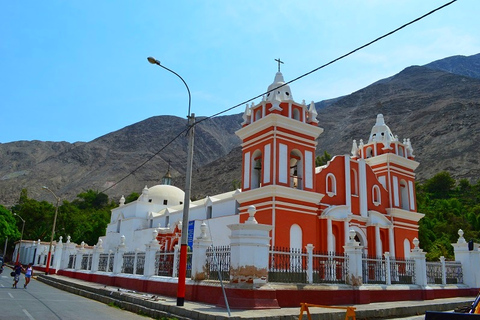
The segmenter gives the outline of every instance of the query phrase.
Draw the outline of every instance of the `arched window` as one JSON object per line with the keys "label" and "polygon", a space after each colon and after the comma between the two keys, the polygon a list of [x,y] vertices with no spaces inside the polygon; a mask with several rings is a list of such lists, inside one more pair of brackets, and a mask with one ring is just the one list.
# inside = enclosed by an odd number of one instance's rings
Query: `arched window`
{"label": "arched window", "polygon": [[252,156],[251,163],[252,163],[251,168],[251,189],[255,189],[260,187],[261,185],[262,169],[263,165],[262,164],[263,160],[262,158],[262,154],[260,150],[256,150],[253,154]]}
{"label": "arched window", "polygon": [[294,108],[293,111],[293,119],[297,120],[301,120],[300,117],[300,112],[298,108]]}
{"label": "arched window", "polygon": [[410,241],[408,239],[404,239],[404,256],[405,258],[409,258],[410,256],[411,250]]}
{"label": "arched window", "polygon": [[373,155],[373,151],[371,147],[368,147],[366,151],[366,158],[371,158]]}
{"label": "arched window", "polygon": [[404,157],[404,152],[403,147],[399,145],[398,148],[398,155]]}
{"label": "arched window", "polygon": [[352,195],[358,195],[358,175],[356,170],[352,168],[351,171],[351,178],[350,176],[351,182],[351,191]]}
{"label": "arched window", "polygon": [[381,202],[381,192],[379,186],[375,185],[374,185],[372,189],[372,197],[374,205],[378,206]]}
{"label": "arched window", "polygon": [[331,197],[335,195],[336,195],[336,180],[335,176],[331,173],[328,173],[326,177],[326,191],[327,195]]}
{"label": "arched window", "polygon": [[401,180],[400,183],[401,208],[407,210],[409,210],[409,205],[408,188],[407,184],[405,180]]}
{"label": "arched window", "polygon": [[262,109],[260,106],[255,112],[255,121],[256,121],[262,118]]}
{"label": "arched window", "polygon": [[290,154],[290,159],[289,163],[290,167],[290,187],[302,190],[303,188],[303,165],[302,156],[301,152],[297,150],[293,150]]}

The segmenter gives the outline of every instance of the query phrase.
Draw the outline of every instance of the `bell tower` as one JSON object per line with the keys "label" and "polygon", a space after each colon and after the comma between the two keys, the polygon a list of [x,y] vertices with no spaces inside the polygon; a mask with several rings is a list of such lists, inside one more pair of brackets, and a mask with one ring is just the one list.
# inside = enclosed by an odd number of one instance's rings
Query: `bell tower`
{"label": "bell tower", "polygon": [[[316,217],[317,206],[323,196],[315,192],[315,160],[316,140],[324,129],[318,127],[317,114],[313,101],[308,107],[305,103],[298,103],[294,101],[289,85],[285,83],[282,73],[278,71],[275,76],[273,83],[269,86],[266,94],[258,104],[247,105],[243,117],[242,128],[236,132],[242,141],[242,192],[235,196],[240,205],[241,222],[248,218],[247,209],[249,205],[255,205],[257,209],[256,219],[260,223],[273,225],[272,245],[290,246],[291,239],[283,233],[279,234],[275,230],[280,227],[289,229],[295,224],[300,227],[300,233],[307,233],[302,227],[306,220],[304,216]],[[304,236],[298,241],[307,243]],[[311,223],[317,223],[312,218]]]}

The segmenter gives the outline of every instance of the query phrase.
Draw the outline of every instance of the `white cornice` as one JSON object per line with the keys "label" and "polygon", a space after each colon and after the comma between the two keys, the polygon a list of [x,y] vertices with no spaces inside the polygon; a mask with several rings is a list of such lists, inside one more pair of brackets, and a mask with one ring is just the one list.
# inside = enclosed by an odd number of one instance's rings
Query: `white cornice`
{"label": "white cornice", "polygon": [[419,163],[413,160],[402,157],[392,153],[388,153],[384,154],[365,159],[365,160],[370,167],[386,163],[392,163],[405,167],[409,169],[414,170],[418,167]]}
{"label": "white cornice", "polygon": [[425,214],[409,211],[403,209],[395,208],[387,208],[386,210],[388,215],[391,215],[392,217],[404,219],[412,221],[417,222],[422,218],[426,215]]}
{"label": "white cornice", "polygon": [[324,195],[319,193],[308,191],[300,190],[283,186],[271,185],[262,187],[251,190],[245,191],[241,193],[235,194],[234,197],[237,201],[241,203],[271,197],[281,197],[290,198],[298,201],[303,202],[311,203],[317,205],[319,204]]}
{"label": "white cornice", "polygon": [[256,132],[259,132],[273,126],[280,126],[286,129],[305,135],[313,137],[315,140],[323,132],[323,128],[322,128],[296,120],[287,117],[282,115],[276,114],[270,114],[265,117],[254,122],[236,131],[235,133],[241,140],[245,140],[249,136]]}

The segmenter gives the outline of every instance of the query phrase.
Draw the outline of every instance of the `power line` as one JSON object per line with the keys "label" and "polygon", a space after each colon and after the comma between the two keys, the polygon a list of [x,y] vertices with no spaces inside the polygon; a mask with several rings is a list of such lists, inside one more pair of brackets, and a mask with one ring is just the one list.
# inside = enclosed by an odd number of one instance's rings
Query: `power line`
{"label": "power line", "polygon": [[[428,16],[456,2],[458,0],[453,0],[449,2],[403,25],[371,41],[345,54],[322,65],[289,81],[279,86],[233,106],[197,121],[192,126],[197,125],[202,122],[227,112],[263,96],[282,87],[299,80],[344,58],[379,41],[380,40],[389,36],[414,23],[419,21]],[[188,126],[167,143],[167,144],[128,174],[111,186],[102,191],[102,193],[112,188],[133,174],[166,148],[185,132],[189,130],[191,126]]]}

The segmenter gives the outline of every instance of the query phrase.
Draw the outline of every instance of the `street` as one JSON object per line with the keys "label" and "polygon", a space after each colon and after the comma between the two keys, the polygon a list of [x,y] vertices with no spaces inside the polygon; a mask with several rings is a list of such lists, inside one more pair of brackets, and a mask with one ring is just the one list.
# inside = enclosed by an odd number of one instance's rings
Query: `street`
{"label": "street", "polygon": [[106,305],[102,303],[69,293],[49,286],[34,279],[30,283],[27,289],[23,289],[24,281],[24,276],[22,273],[16,289],[12,288],[13,279],[10,275],[11,270],[6,267],[0,277],[0,319],[10,319],[15,320],[19,319],[34,320],[50,320],[55,319],[70,320],[79,319],[83,320],[94,319],[116,320],[121,319],[143,320],[150,319],[130,312]]}

